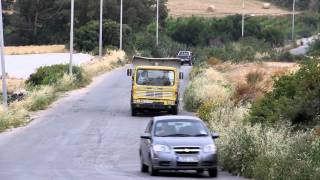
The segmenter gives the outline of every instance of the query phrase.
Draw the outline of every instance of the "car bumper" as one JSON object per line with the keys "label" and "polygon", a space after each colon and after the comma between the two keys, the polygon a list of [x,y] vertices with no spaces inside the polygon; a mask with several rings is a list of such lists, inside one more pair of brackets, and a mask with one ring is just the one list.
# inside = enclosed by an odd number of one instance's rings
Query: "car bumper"
{"label": "car bumper", "polygon": [[163,154],[155,154],[151,161],[152,161],[152,165],[154,169],[161,170],[199,170],[216,168],[217,166],[217,154],[210,154],[208,153],[195,155],[199,161],[195,162],[180,162],[177,160],[180,155],[161,153]]}

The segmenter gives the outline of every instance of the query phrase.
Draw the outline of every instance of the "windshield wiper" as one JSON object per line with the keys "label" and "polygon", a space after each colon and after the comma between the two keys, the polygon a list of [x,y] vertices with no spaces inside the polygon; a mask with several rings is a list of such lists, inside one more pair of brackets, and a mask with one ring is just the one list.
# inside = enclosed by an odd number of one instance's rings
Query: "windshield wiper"
{"label": "windshield wiper", "polygon": [[207,134],[197,134],[192,136],[196,137],[205,137],[209,135]]}
{"label": "windshield wiper", "polygon": [[189,137],[192,135],[186,134],[171,134],[162,136],[160,137]]}

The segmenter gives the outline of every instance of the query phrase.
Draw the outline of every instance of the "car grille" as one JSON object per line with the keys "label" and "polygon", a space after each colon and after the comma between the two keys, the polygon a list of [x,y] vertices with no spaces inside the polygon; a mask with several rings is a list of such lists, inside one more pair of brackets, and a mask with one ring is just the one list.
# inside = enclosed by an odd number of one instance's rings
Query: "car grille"
{"label": "car grille", "polygon": [[159,166],[164,166],[165,167],[170,166],[171,162],[170,164],[170,161],[160,161],[159,164]]}
{"label": "car grille", "polygon": [[177,162],[177,166],[182,167],[196,166],[198,166],[198,163],[196,162]]}
{"label": "car grille", "polygon": [[200,147],[195,146],[193,147],[174,147],[173,150],[176,154],[198,154],[200,151]]}

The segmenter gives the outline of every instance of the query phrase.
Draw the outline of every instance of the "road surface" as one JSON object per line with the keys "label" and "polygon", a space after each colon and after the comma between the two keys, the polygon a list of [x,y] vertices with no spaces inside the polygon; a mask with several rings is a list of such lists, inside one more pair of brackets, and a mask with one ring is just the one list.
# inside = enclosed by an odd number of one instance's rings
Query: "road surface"
{"label": "road surface", "polygon": [[[130,78],[126,77],[126,68],[120,68],[98,78],[90,87],[73,92],[68,96],[58,101],[49,109],[38,114],[34,121],[26,127],[16,129],[11,132],[0,134],[0,180],[88,180],[157,179],[193,179],[206,178],[205,174],[200,176],[192,172],[182,173],[172,172],[168,172],[156,177],[151,177],[147,174],[140,173],[139,168],[139,159],[138,154],[139,138],[151,116],[137,117],[134,118],[130,116],[129,100],[130,100]],[[219,179],[239,179],[224,172],[220,172]],[[190,72],[191,67],[184,67],[182,68],[185,73]],[[182,81],[182,90],[186,85],[188,80]]]}
{"label": "road surface", "polygon": [[297,40],[297,44],[300,44],[300,46],[296,48],[290,50],[290,53],[293,55],[306,55],[308,52],[311,44],[317,40],[318,38],[319,40],[319,35],[314,35],[316,36],[312,36],[308,38],[304,38],[299,40]]}

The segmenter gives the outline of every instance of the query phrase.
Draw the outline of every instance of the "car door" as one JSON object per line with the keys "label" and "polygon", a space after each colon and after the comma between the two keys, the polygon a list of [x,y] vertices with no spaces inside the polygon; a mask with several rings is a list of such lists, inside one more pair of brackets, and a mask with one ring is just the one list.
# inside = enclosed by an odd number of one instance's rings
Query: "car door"
{"label": "car door", "polygon": [[[151,144],[151,139],[141,139],[141,144],[142,156],[145,161],[149,159],[149,156]],[[145,135],[149,134],[151,138],[152,136],[152,131],[153,123],[153,119],[152,119],[147,126],[144,132]]]}

